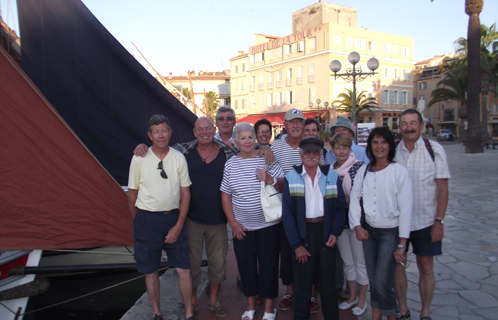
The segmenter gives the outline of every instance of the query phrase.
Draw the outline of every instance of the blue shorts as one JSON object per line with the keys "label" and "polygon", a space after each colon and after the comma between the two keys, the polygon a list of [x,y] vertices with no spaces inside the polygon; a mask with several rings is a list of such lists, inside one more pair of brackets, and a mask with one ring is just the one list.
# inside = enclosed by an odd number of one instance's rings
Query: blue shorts
{"label": "blue shorts", "polygon": [[189,252],[185,227],[183,227],[179,236],[176,242],[172,244],[164,243],[166,236],[171,228],[178,222],[179,210],[172,210],[169,215],[165,215],[164,212],[152,212],[138,209],[134,221],[134,256],[137,266],[137,271],[142,274],[150,274],[156,272],[161,267],[161,260],[162,250],[165,250],[168,258],[168,266],[183,269],[190,269]]}
{"label": "blue shorts", "polygon": [[410,242],[413,247],[413,253],[418,256],[431,256],[442,255],[442,241],[432,243],[431,236],[431,230],[432,226],[430,226],[425,228],[418,230],[410,232],[410,236],[407,242],[407,250],[408,252]]}

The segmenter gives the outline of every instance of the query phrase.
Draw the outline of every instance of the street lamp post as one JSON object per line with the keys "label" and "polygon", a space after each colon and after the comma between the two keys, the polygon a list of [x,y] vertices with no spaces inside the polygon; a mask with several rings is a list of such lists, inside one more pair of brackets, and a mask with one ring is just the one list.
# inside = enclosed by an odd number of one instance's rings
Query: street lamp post
{"label": "street lamp post", "polygon": [[[316,101],[317,105],[318,119],[319,126],[318,130],[320,131],[321,121],[320,111],[320,107],[321,99],[317,99]],[[329,104],[326,100],[326,102],[324,102],[324,111],[329,105]],[[310,102],[309,105],[310,108],[313,108],[313,102]]]}
{"label": "street lamp post", "polygon": [[[351,68],[347,68],[345,73],[338,74],[341,68],[341,63],[337,60],[333,60],[330,64],[330,70],[335,74],[333,74],[336,80],[338,76],[343,79],[347,82],[352,82],[353,86],[353,95],[352,99],[353,105],[353,110],[352,114],[353,120],[353,125],[357,124],[356,123],[356,81],[362,81],[369,76],[372,76],[376,74],[375,70],[379,67],[379,63],[377,59],[373,57],[368,60],[367,65],[371,72],[362,72],[361,67],[356,68],[356,64],[360,61],[360,55],[356,52],[351,52],[348,56],[348,61],[354,66]],[[357,142],[357,136],[355,133],[354,138],[355,142]]]}

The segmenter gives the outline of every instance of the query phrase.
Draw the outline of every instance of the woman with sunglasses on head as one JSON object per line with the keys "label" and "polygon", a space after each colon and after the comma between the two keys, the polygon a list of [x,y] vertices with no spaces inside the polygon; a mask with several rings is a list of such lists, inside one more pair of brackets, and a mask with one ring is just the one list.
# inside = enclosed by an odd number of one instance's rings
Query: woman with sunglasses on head
{"label": "woman with sunglasses on head", "polygon": [[[355,177],[350,199],[349,221],[351,229],[355,230],[357,239],[363,241],[363,248],[366,267],[370,285],[372,313],[372,320],[381,320],[383,315],[389,320],[395,320],[397,306],[395,294],[393,290],[394,282],[394,274],[397,264],[406,264],[405,250],[410,231],[410,222],[413,200],[412,184],[407,169],[393,161],[395,154],[395,144],[393,134],[385,127],[380,127],[372,130],[368,138],[366,154],[371,161],[370,165],[363,165],[357,173]],[[359,204],[361,197],[363,205]]]}
{"label": "woman with sunglasses on head", "polygon": [[[345,228],[337,241],[338,248],[344,263],[344,273],[350,289],[350,296],[348,300],[340,303],[338,307],[343,310],[351,308],[354,315],[358,316],[364,313],[367,307],[366,298],[366,294],[368,286],[368,278],[366,269],[362,242],[356,238],[355,232],[349,228],[349,223],[347,218]],[[347,204],[349,205],[352,186],[357,172],[364,163],[356,159],[355,154],[351,152],[352,140],[351,135],[344,133],[336,133],[330,140],[331,149],[337,159],[331,166],[338,174],[341,180]],[[359,285],[359,294],[357,294],[357,288]]]}

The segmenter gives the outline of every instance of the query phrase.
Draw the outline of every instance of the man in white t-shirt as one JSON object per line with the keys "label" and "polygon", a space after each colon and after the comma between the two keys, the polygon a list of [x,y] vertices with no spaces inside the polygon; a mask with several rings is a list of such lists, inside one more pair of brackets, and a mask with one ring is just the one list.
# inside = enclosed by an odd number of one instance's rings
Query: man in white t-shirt
{"label": "man in white t-shirt", "polygon": [[[396,149],[395,161],[407,168],[412,182],[413,195],[413,209],[411,219],[411,231],[406,250],[411,243],[415,255],[420,276],[419,287],[422,305],[420,316],[421,320],[430,320],[430,307],[435,287],[435,278],[433,270],[434,256],[442,254],[442,239],[444,235],[444,219],[448,201],[448,181],[450,174],[444,149],[439,143],[422,138],[421,135],[424,125],[421,114],[416,109],[407,109],[400,115],[400,131],[403,138]],[[396,319],[407,320],[411,318],[406,301],[407,281],[404,265],[398,264],[395,275],[395,290],[399,306],[399,311]]]}
{"label": "man in white t-shirt", "polygon": [[154,312],[154,320],[162,320],[159,298],[160,286],[158,272],[161,265],[162,249],[167,252],[169,267],[175,267],[178,275],[180,291],[183,298],[185,309],[185,319],[194,320],[191,305],[192,286],[188,246],[184,222],[189,208],[190,194],[190,182],[186,160],[182,154],[168,146],[172,132],[169,121],[164,115],[154,115],[148,120],[148,135],[152,142],[152,146],[143,158],[135,156],[131,160],[128,187],[128,197],[130,210],[134,218],[134,248],[137,271],[145,275],[146,287]]}

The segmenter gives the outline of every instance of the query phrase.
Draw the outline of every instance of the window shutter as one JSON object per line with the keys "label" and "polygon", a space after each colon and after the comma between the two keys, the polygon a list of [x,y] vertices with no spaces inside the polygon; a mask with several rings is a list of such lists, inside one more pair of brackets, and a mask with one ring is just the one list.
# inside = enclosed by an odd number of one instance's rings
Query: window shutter
{"label": "window shutter", "polygon": [[388,90],[383,90],[382,93],[382,102],[383,104],[387,104],[387,96]]}

